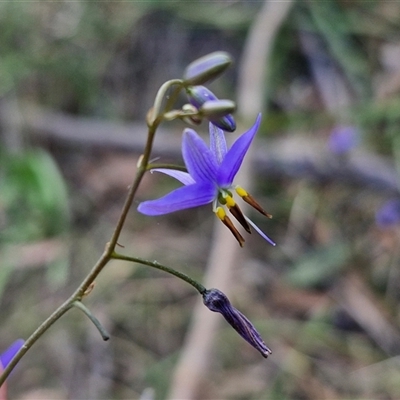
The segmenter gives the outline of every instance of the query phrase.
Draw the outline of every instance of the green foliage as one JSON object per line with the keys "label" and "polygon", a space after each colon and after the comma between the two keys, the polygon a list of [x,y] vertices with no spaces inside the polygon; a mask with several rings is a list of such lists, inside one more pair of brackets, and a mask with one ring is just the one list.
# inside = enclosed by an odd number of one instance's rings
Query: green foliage
{"label": "green foliage", "polygon": [[295,286],[309,288],[328,284],[345,266],[350,257],[351,253],[348,245],[344,243],[333,243],[328,246],[315,247],[303,255],[299,260],[295,262],[291,269],[286,275],[286,279]]}
{"label": "green foliage", "polygon": [[[1,196],[0,207],[1,223],[0,244],[3,254],[0,271],[0,299],[7,283],[15,269],[14,264],[18,250],[18,246],[63,235],[68,231],[70,223],[67,189],[63,178],[53,158],[46,152],[40,149],[33,149],[19,154],[0,154],[0,169],[1,173],[0,190]],[[48,264],[47,277],[49,283],[53,288],[65,282],[69,264],[66,258],[61,257]]]}
{"label": "green foliage", "polygon": [[2,154],[0,160],[3,177],[0,184],[0,191],[2,195],[2,213],[4,214],[5,224],[0,236],[1,242],[21,242],[51,237],[65,232],[68,226],[69,217],[67,191],[64,181],[52,157],[46,151],[36,149],[18,155],[8,154]]}

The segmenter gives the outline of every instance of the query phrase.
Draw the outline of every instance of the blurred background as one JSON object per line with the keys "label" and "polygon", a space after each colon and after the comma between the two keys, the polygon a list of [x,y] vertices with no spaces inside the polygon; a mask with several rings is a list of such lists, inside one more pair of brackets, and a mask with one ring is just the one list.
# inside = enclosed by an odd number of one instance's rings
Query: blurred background
{"label": "blurred background", "polygon": [[[236,269],[231,301],[253,321],[274,354],[266,361],[224,322],[215,339],[214,359],[197,399],[400,399],[400,327],[399,304],[400,274],[400,3],[388,1],[357,2],[330,0],[322,2],[295,1],[277,32],[272,52],[266,61],[265,104],[262,123],[252,161],[255,197],[275,218],[266,221],[256,215],[251,216],[278,245],[274,249],[256,235],[246,238],[243,261]],[[145,116],[161,83],[180,76],[188,62],[215,50],[229,51],[237,63],[209,87],[221,98],[236,99],[238,72],[248,32],[263,5],[257,1],[175,1],[150,0],[143,2],[0,2],[0,351],[19,337],[27,338],[46,317],[71,294],[100,255],[113,230],[145,140]],[[20,362],[9,381],[9,399],[166,399],[198,295],[193,289],[177,279],[144,266],[114,261],[105,268],[85,303],[111,333],[111,340],[105,343],[83,313],[73,310],[56,323]],[[213,217],[209,206],[155,218],[139,215],[135,209],[139,200],[155,198],[177,186],[168,179],[147,175],[120,240],[125,252],[171,265],[201,281],[212,242]],[[165,161],[181,162],[180,145],[183,122],[162,125],[153,154]],[[205,123],[198,131],[206,133]]]}

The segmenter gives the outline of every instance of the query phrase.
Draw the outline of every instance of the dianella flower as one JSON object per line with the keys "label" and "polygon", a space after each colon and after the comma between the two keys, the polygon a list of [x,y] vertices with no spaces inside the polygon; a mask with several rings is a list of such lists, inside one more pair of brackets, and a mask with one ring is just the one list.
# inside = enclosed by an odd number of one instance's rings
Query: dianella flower
{"label": "dianella flower", "polygon": [[331,132],[328,143],[328,147],[331,152],[338,155],[342,155],[348,153],[358,145],[360,141],[360,133],[357,128],[353,126],[349,126],[339,125],[334,128]]}
{"label": "dianella flower", "polygon": [[276,244],[260,230],[248,217],[244,215],[233,197],[234,192],[263,215],[271,219],[271,215],[266,212],[247,191],[240,186],[234,185],[233,181],[240,167],[260,124],[261,115],[259,115],[253,127],[239,137],[228,151],[223,131],[210,123],[210,148],[194,130],[186,128],[183,134],[182,149],[183,158],[188,172],[161,168],[152,170],[166,174],[180,181],[184,186],[173,191],[161,198],[140,203],[137,210],[146,215],[154,216],[166,214],[180,210],[192,208],[212,203],[213,211],[220,220],[228,227],[242,247],[245,240],[236,228],[226,213],[227,208],[247,232],[251,234],[251,226],[266,240],[271,244]]}
{"label": "dianella flower", "polygon": [[209,289],[203,295],[203,303],[212,311],[221,313],[228,323],[251,345],[260,352],[263,357],[267,358],[272,352],[265,344],[259,333],[254,326],[242,313],[232,306],[226,295],[218,289]]}

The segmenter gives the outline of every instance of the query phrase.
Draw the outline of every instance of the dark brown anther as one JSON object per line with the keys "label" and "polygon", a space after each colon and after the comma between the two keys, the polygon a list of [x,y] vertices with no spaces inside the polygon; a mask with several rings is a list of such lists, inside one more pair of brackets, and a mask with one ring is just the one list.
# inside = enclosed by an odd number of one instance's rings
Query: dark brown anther
{"label": "dark brown anther", "polygon": [[247,196],[243,196],[242,199],[247,203],[253,207],[255,209],[265,216],[271,219],[272,217],[272,215],[266,212],[253,197],[249,194]]}
{"label": "dark brown anther", "polygon": [[235,202],[235,205],[228,208],[231,213],[246,231],[251,234],[251,230],[250,226],[247,222],[241,210],[237,204]]}
{"label": "dark brown anther", "polygon": [[244,239],[234,225],[228,216],[225,216],[221,221],[223,222],[225,226],[227,226],[234,236],[239,243],[239,244],[242,248],[245,241]]}

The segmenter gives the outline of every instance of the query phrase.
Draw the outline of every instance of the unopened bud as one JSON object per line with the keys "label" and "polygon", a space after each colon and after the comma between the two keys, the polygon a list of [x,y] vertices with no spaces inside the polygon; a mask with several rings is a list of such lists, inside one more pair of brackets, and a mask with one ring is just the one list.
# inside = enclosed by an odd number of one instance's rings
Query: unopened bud
{"label": "unopened bud", "polygon": [[[207,108],[213,108],[213,104],[206,105],[206,103],[211,102],[229,102],[229,108],[231,108],[234,103],[227,100],[220,100],[216,97],[214,93],[207,88],[203,86],[193,86],[186,88],[186,90],[189,100],[191,104],[200,110],[205,106],[207,111]],[[227,114],[222,117],[207,116],[208,120],[221,129],[225,131],[232,132],[236,129],[236,122],[231,114]],[[228,105],[226,103],[222,105],[225,107]]]}
{"label": "unopened bud", "polygon": [[215,312],[221,313],[227,322],[238,332],[240,336],[261,353],[263,357],[267,358],[272,352],[269,347],[267,347],[259,333],[251,322],[241,312],[231,305],[230,301],[224,293],[217,289],[211,289],[205,291],[203,294],[203,302],[206,307],[212,311]]}
{"label": "unopened bud", "polygon": [[229,100],[209,100],[202,105],[199,110],[201,114],[209,118],[219,118],[231,113],[235,111],[237,105],[233,101]]}
{"label": "unopened bud", "polygon": [[184,85],[200,85],[213,80],[218,76],[224,72],[231,64],[232,60],[229,54],[225,52],[221,51],[217,51],[209,54],[198,59],[189,64],[185,70],[183,75]]}
{"label": "unopened bud", "polygon": [[211,91],[207,88],[203,86],[199,85],[201,86],[191,86],[186,88],[186,90],[190,103],[198,109],[199,109],[208,101],[213,101],[218,100],[217,96]]}

